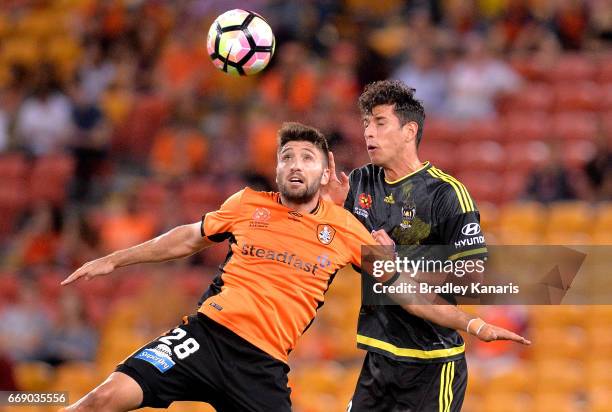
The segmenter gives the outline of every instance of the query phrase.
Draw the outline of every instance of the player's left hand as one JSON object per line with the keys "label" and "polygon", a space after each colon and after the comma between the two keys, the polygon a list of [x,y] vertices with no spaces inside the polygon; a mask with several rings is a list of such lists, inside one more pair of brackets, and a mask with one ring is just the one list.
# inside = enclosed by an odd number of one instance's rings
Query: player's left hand
{"label": "player's left hand", "polygon": [[384,246],[394,246],[395,242],[390,237],[385,230],[381,229],[378,230],[370,232],[374,239],[379,245]]}
{"label": "player's left hand", "polygon": [[491,324],[486,323],[481,329],[476,336],[481,340],[487,342],[495,341],[500,340],[508,340],[512,341],[526,345],[530,345],[531,341],[513,332],[498,326]]}
{"label": "player's left hand", "polygon": [[336,173],[335,160],[332,152],[330,150],[329,155],[329,163],[330,179],[327,185],[321,186],[321,196],[326,200],[330,201],[342,207],[349,192],[349,177],[343,172],[341,172],[339,178]]}

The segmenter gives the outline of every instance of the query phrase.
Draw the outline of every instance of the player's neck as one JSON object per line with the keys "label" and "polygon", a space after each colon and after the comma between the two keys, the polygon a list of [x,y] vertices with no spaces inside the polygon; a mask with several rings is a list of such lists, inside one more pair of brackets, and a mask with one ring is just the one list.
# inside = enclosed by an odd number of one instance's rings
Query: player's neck
{"label": "player's neck", "polygon": [[302,213],[306,214],[311,212],[316,209],[319,202],[319,196],[314,197],[313,199],[306,203],[298,203],[292,202],[288,200],[280,193],[280,201],[282,205],[292,210]]}
{"label": "player's neck", "polygon": [[418,156],[414,155],[407,159],[403,158],[384,166],[383,167],[386,181],[395,181],[401,179],[406,176],[420,169],[423,165]]}

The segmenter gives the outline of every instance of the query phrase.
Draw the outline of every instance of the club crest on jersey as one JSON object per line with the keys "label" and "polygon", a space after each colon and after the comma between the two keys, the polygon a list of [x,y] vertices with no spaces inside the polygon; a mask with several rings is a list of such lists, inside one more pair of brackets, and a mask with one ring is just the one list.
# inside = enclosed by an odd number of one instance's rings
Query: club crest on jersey
{"label": "club crest on jersey", "polygon": [[267,223],[271,216],[270,212],[267,208],[259,207],[253,212],[252,219],[249,226],[252,228],[263,228],[268,227],[269,223]]}
{"label": "club crest on jersey", "polygon": [[393,193],[392,193],[385,197],[384,198],[384,202],[388,204],[395,204],[395,199],[394,201]]}
{"label": "club crest on jersey", "polygon": [[401,209],[402,215],[402,220],[399,226],[403,229],[407,229],[411,227],[414,219],[416,215],[416,205],[412,204],[403,204]]}
{"label": "club crest on jersey", "polygon": [[318,240],[323,244],[327,245],[331,243],[333,239],[336,232],[336,230],[331,226],[327,224],[320,224],[322,225],[318,225],[317,229],[318,235]]}
{"label": "club crest on jersey", "polygon": [[364,209],[369,209],[372,205],[372,198],[370,194],[362,193],[361,193],[358,198],[359,204],[360,207]]}

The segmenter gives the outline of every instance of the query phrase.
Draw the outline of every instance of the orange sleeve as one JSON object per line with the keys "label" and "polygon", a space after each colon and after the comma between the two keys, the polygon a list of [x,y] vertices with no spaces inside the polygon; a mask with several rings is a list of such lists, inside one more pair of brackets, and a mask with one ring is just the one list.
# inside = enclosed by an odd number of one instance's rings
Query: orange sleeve
{"label": "orange sleeve", "polygon": [[357,220],[353,215],[349,214],[347,218],[347,239],[346,246],[349,252],[351,261],[349,262],[357,267],[361,267],[361,263],[362,245],[377,245],[377,243],[362,223]]}
{"label": "orange sleeve", "polygon": [[220,242],[226,239],[228,234],[232,232],[234,224],[238,216],[242,197],[245,190],[243,189],[228,198],[217,211],[210,212],[204,215],[202,219],[201,230],[201,234],[213,241]]}

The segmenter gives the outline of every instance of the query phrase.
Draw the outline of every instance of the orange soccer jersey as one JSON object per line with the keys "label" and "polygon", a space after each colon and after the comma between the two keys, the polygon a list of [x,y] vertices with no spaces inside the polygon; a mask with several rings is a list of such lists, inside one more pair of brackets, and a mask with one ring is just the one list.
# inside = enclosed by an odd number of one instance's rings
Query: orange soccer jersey
{"label": "orange soccer jersey", "polygon": [[321,201],[312,213],[302,214],[281,205],[278,192],[257,192],[247,188],[230,197],[219,210],[205,214],[202,224],[202,234],[215,241],[230,240],[230,251],[220,273],[204,296],[200,311],[272,356],[285,362],[298,339],[311,323],[337,270],[349,264],[361,265],[361,245],[376,243],[363,225],[346,210],[329,202]]}

